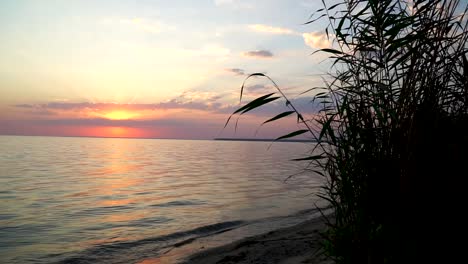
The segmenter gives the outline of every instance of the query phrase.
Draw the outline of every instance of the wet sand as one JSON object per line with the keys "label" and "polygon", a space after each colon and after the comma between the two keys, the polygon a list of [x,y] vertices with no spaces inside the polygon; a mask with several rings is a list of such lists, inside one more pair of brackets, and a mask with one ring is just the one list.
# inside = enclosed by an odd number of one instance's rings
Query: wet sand
{"label": "wet sand", "polygon": [[202,251],[191,256],[181,263],[188,264],[210,264],[253,263],[257,264],[266,263],[282,263],[286,264],[305,263],[314,263],[327,264],[332,262],[326,260],[324,256],[320,254],[320,232],[325,230],[326,226],[323,217],[319,217],[291,227],[276,230],[260,235],[246,238],[223,246]]}

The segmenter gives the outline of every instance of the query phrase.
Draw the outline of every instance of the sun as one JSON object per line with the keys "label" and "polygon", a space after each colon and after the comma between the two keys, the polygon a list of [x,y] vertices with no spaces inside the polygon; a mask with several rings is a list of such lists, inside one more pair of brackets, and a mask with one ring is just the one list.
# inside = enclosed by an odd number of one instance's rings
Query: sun
{"label": "sun", "polygon": [[103,114],[103,118],[104,117],[111,120],[126,120],[134,118],[140,116],[136,113],[123,110],[115,110],[117,111],[113,111]]}

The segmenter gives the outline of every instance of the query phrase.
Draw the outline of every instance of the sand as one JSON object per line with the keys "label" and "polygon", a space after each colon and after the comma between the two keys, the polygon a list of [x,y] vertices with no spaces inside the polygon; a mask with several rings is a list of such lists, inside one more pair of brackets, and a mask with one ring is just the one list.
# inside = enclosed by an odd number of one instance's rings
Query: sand
{"label": "sand", "polygon": [[313,219],[298,225],[269,232],[265,234],[246,238],[223,246],[202,251],[189,257],[182,263],[191,264],[212,264],[249,263],[259,264],[264,263],[292,264],[299,263],[314,263],[327,264],[332,262],[326,261],[324,256],[320,254],[320,249],[319,244],[321,231],[325,230],[326,226],[324,220],[321,216],[320,218]]}

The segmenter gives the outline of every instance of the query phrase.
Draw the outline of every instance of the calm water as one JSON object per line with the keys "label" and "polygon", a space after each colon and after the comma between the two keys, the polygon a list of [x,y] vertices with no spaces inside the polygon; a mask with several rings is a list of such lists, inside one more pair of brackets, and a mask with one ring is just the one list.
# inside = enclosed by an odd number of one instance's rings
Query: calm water
{"label": "calm water", "polygon": [[282,182],[288,175],[301,171],[307,164],[287,161],[292,158],[301,156],[309,150],[311,144],[297,143],[275,143],[268,150],[269,142],[245,142],[166,140],[78,138],[29,137],[0,136],[0,263],[138,263],[145,259],[156,259],[175,244],[195,238],[208,236],[243,227],[243,235],[251,234],[248,227],[268,220],[272,226],[275,219],[282,223],[297,216],[296,212],[314,207],[315,196],[309,195],[320,182],[320,177],[308,174],[297,176],[287,183]]}

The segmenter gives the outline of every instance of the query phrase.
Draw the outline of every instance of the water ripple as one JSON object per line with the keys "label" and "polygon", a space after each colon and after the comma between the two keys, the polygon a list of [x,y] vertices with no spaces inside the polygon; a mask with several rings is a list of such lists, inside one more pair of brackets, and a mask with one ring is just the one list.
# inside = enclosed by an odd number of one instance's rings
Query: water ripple
{"label": "water ripple", "polygon": [[[269,142],[242,142],[79,138],[29,137],[0,136],[0,254],[0,263],[48,263],[66,258],[68,263],[118,263],[117,259],[133,261],[137,254],[150,257],[163,247],[215,232],[221,231],[243,224],[232,220],[250,221],[259,218],[288,214],[311,207],[314,202],[310,195],[311,190],[303,186],[315,186],[322,180],[316,175],[303,176],[286,184],[282,181],[289,175],[304,168],[305,163],[288,161],[293,157],[304,154],[310,146],[298,143],[276,143],[268,150]],[[106,258],[108,252],[114,252],[114,259]],[[122,249],[126,247],[133,247],[134,252]]]}

